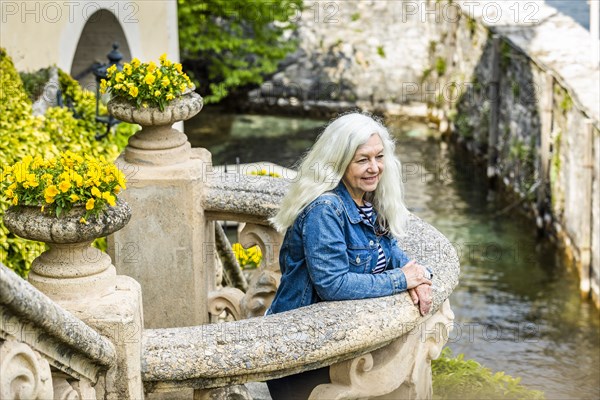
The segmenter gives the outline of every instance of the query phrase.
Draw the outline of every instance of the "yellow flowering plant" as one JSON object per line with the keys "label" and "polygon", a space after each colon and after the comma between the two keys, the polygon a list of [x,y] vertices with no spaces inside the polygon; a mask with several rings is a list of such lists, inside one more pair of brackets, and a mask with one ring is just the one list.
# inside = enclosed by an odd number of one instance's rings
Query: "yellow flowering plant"
{"label": "yellow flowering plant", "polygon": [[41,211],[55,214],[56,218],[76,206],[85,206],[85,212],[80,221],[85,224],[88,217],[97,215],[109,206],[115,206],[117,193],[126,188],[126,180],[124,175],[114,164],[109,162],[102,156],[98,158],[87,155],[83,156],[67,151],[54,158],[44,159],[40,156],[27,155],[21,160],[12,165],[4,166],[1,172],[0,187],[4,195],[12,205],[21,205],[40,206]]}
{"label": "yellow flowering plant", "polygon": [[248,269],[257,268],[260,264],[262,260],[262,254],[261,250],[259,246],[254,246],[246,249],[239,243],[234,243],[232,246],[235,256],[238,262],[243,269]]}
{"label": "yellow flowering plant", "polygon": [[130,63],[125,63],[120,72],[114,64],[107,69],[107,79],[101,79],[100,93],[110,93],[112,97],[122,98],[132,103],[139,108],[157,105],[162,112],[169,102],[182,94],[188,89],[193,89],[194,86],[187,74],[182,71],[182,64],[170,61],[165,54],[160,56],[158,65],[152,61],[148,63],[143,63],[135,57]]}

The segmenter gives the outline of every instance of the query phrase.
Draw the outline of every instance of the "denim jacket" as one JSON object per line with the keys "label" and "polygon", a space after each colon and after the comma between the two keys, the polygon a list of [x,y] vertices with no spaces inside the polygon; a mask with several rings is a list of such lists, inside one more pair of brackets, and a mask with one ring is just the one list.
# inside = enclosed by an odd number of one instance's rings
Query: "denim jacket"
{"label": "denim jacket", "polygon": [[[334,190],[324,193],[304,208],[298,216],[294,223],[287,231],[281,248],[279,261],[282,274],[281,282],[271,306],[267,314],[283,312],[323,301],[359,299],[379,297],[396,294],[406,290],[407,286],[405,275],[401,269],[409,260],[397,245],[397,241],[391,234],[377,235],[373,227],[363,221],[355,204],[344,184],[341,182]],[[376,266],[378,257],[378,241],[386,255],[386,270],[376,275],[371,273]]]}

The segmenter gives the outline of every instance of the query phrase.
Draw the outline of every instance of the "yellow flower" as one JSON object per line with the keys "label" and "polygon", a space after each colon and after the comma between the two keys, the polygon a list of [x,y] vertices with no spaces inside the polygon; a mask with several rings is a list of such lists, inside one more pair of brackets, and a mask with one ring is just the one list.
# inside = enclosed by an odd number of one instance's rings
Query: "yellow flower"
{"label": "yellow flower", "polygon": [[102,193],[100,191],[97,187],[92,187],[91,192],[92,195],[99,198],[102,197]]}
{"label": "yellow flower", "polygon": [[148,85],[152,85],[155,81],[156,78],[155,77],[152,73],[147,73],[144,79],[144,82]]}
{"label": "yellow flower", "polygon": [[133,98],[137,97],[138,93],[139,92],[137,87],[133,86],[131,88],[130,86],[129,93]]}
{"label": "yellow flower", "polygon": [[121,72],[118,72],[115,77],[115,81],[119,83],[120,83],[125,79],[125,75]]}
{"label": "yellow flower", "polygon": [[114,73],[117,69],[116,65],[112,64],[107,70],[107,77],[110,78]]}
{"label": "yellow flower", "polygon": [[94,208],[95,204],[95,200],[92,198],[86,202],[86,210],[92,210]]}
{"label": "yellow flower", "polygon": [[53,198],[57,195],[59,194],[59,190],[57,189],[55,185],[51,185],[44,190],[44,196]]}
{"label": "yellow flower", "polygon": [[174,66],[177,72],[181,74],[182,72],[182,64],[178,63],[175,63]]}
{"label": "yellow flower", "polygon": [[169,93],[166,95],[166,99],[170,101],[171,100],[175,97],[173,94],[174,93]]}
{"label": "yellow flower", "polygon": [[83,217],[81,217],[79,221],[80,223],[87,224],[87,222],[85,218]]}
{"label": "yellow flower", "polygon": [[16,164],[13,167],[13,174],[16,180],[16,182],[20,183],[24,181],[28,172],[27,167],[21,162]]}
{"label": "yellow flower", "polygon": [[127,76],[131,76],[132,72],[132,68],[131,64],[127,63],[126,62],[123,66],[123,71]]}
{"label": "yellow flower", "polygon": [[60,183],[58,187],[62,193],[66,193],[71,187],[71,183],[70,182],[65,180]]}
{"label": "yellow flower", "polygon": [[164,54],[160,55],[159,60],[160,61],[163,66],[164,64],[167,59],[167,55],[166,53],[162,53]]}
{"label": "yellow flower", "polygon": [[83,177],[77,173],[74,173],[73,177],[73,181],[76,183],[77,187],[81,187],[83,184]]}
{"label": "yellow flower", "polygon": [[14,198],[12,200],[12,204],[14,205],[18,205],[18,196],[14,196]]}
{"label": "yellow flower", "polygon": [[154,93],[155,98],[156,97],[159,97],[161,94],[160,90],[156,90]]}
{"label": "yellow flower", "polygon": [[164,87],[167,87],[170,83],[170,81],[168,77],[166,76],[164,77],[163,77],[161,81],[161,85]]}
{"label": "yellow flower", "polygon": [[187,87],[187,85],[185,84],[181,84],[180,87],[180,91],[183,92],[184,92]]}
{"label": "yellow flower", "polygon": [[149,63],[147,69],[149,73],[153,73],[156,69],[157,68],[156,64],[152,61],[150,62]]}
{"label": "yellow flower", "polygon": [[139,59],[137,58],[133,58],[131,61],[131,66],[132,64],[133,68],[137,68],[139,67],[141,63]]}
{"label": "yellow flower", "polygon": [[110,206],[114,206],[116,205],[116,201],[115,197],[108,192],[103,192],[102,194],[102,198],[107,201],[107,202]]}
{"label": "yellow flower", "polygon": [[80,197],[76,194],[71,194],[69,197],[70,201],[73,203],[74,203],[80,200]]}
{"label": "yellow flower", "polygon": [[123,189],[126,189],[126,180],[124,174],[120,171],[118,171],[117,178],[118,185]]}
{"label": "yellow flower", "polygon": [[23,187],[26,188],[33,187],[37,187],[39,184],[36,178],[35,174],[27,174],[26,179],[27,180],[23,183]]}

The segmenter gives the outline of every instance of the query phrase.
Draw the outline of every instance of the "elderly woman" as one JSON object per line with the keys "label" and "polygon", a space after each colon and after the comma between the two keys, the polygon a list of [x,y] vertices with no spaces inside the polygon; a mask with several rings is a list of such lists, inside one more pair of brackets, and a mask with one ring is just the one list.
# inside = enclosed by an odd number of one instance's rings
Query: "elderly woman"
{"label": "elderly woman", "polygon": [[[386,128],[379,122],[364,114],[352,113],[336,118],[322,133],[299,167],[298,178],[291,186],[272,222],[279,231],[286,231],[280,254],[281,282],[268,314],[283,312],[323,301],[362,299],[393,295],[408,290],[414,303],[422,314],[428,313],[431,303],[431,272],[407,257],[397,245],[397,237],[404,235],[408,212],[403,202],[401,166],[394,153],[395,144]],[[330,382],[327,367],[267,382],[273,400],[307,399],[315,385]]]}

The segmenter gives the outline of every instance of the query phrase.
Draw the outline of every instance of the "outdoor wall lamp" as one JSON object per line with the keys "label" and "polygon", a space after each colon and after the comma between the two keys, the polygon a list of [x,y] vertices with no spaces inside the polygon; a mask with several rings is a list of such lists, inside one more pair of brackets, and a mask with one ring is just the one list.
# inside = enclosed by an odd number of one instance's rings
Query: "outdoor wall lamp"
{"label": "outdoor wall lamp", "polygon": [[101,100],[100,87],[100,83],[102,79],[106,79],[107,75],[107,69],[113,65],[116,65],[117,70],[120,71],[124,68],[121,62],[123,56],[118,49],[119,48],[119,44],[115,42],[112,46],[112,50],[107,55],[108,63],[94,63],[92,66],[92,71],[95,77],[96,83],[96,108],[95,119],[96,121],[106,125],[106,129],[104,133],[96,134],[95,139],[99,140],[105,137],[109,134],[111,128],[121,122],[110,114],[104,115],[100,115],[100,104]]}

